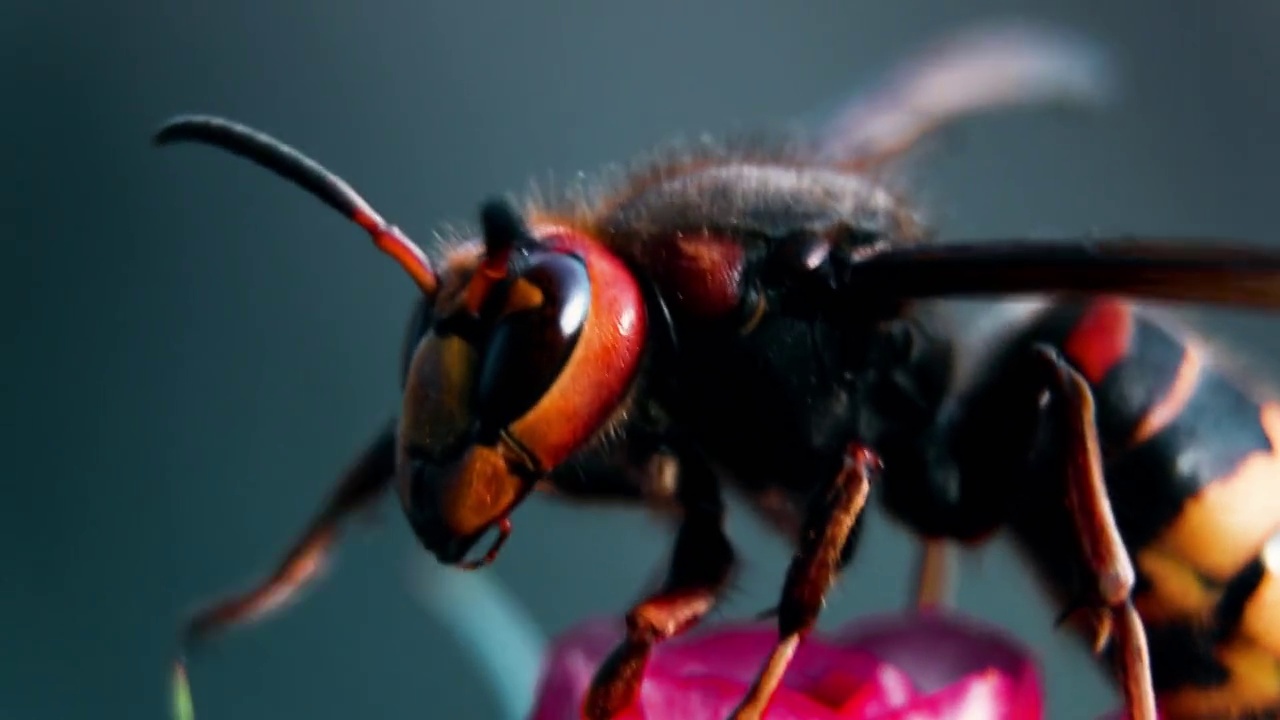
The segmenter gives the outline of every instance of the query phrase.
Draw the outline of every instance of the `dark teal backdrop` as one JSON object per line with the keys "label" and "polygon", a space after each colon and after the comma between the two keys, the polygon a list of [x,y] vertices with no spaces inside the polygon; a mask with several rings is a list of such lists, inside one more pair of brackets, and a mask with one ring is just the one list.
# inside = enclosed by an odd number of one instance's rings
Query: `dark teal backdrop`
{"label": "dark teal backdrop", "polygon": [[[147,137],[162,119],[179,111],[209,111],[240,118],[286,137],[349,177],[390,217],[424,241],[441,220],[470,220],[478,198],[546,175],[590,170],[678,132],[717,130],[806,116],[872,80],[907,48],[973,19],[1016,13],[1089,31],[1115,50],[1125,76],[1116,107],[1094,118],[1017,114],[972,124],[918,173],[921,200],[949,235],[1166,230],[1275,238],[1280,8],[1257,2],[970,1],[965,3],[816,1],[451,3],[224,0],[207,3],[10,0],[0,9],[2,181],[0,200],[5,484],[0,506],[0,719],[162,718],[174,625],[197,601],[264,572],[316,506],[336,472],[396,405],[395,367],[413,286],[357,232],[309,198],[255,169],[210,152],[152,150]],[[352,535],[325,583],[287,614],[218,644],[193,669],[201,719],[494,718],[485,684],[411,593],[410,570],[425,559],[390,502],[378,521]],[[550,632],[586,614],[620,612],[658,568],[670,541],[662,527],[633,512],[579,512],[538,500],[518,514],[514,540],[494,569]],[[1115,702],[1082,650],[1051,628],[1052,613],[1002,544],[966,561],[960,603],[1007,626],[1044,651],[1054,717],[1090,717]],[[898,530],[877,521],[823,622],[900,605],[906,596],[909,547]],[[741,511],[732,525],[748,562],[726,616],[750,613],[772,602],[788,554]],[[1275,321],[1201,313],[1265,379],[1275,378]]]}

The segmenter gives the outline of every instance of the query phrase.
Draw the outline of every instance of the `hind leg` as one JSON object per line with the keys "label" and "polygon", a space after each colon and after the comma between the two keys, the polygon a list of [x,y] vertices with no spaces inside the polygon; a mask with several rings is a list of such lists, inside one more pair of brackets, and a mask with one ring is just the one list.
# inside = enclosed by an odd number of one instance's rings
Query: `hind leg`
{"label": "hind leg", "polygon": [[1129,715],[1132,720],[1155,720],[1157,716],[1145,629],[1131,601],[1136,574],[1117,527],[1104,481],[1092,394],[1085,379],[1050,349],[1037,347],[1036,356],[1049,372],[1049,419],[1056,433],[1053,438],[1065,466],[1067,503],[1079,535],[1087,564],[1095,583],[1086,599],[1099,618],[1096,650],[1100,651],[1113,638],[1116,643],[1116,657]]}
{"label": "hind leg", "polygon": [[953,546],[950,541],[942,538],[929,538],[921,540],[916,563],[914,597],[915,606],[920,609],[943,607],[951,604],[955,587],[954,576]]}

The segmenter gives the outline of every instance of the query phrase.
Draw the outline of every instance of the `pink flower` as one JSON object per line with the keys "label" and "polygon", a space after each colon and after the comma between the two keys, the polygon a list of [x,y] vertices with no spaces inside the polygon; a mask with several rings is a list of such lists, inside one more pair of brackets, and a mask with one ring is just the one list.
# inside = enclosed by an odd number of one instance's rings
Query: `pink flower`
{"label": "pink flower", "polygon": [[[941,719],[1038,720],[1044,716],[1038,667],[1029,652],[997,630],[957,616],[932,612],[858,620],[831,634],[813,633],[801,646],[766,715],[769,720],[937,720]],[[776,640],[776,625],[767,621],[710,626],[660,645],[651,658],[640,699],[619,720],[686,718],[690,720],[723,720],[735,708]],[[555,641],[545,661],[531,720],[578,720],[584,693],[595,670],[622,634],[622,622],[613,619],[585,622]]]}

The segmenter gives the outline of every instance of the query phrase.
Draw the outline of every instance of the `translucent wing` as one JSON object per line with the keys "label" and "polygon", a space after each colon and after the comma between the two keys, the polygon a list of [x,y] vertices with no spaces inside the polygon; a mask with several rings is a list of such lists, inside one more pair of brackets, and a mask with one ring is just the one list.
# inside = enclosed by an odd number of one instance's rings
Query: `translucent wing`
{"label": "translucent wing", "polygon": [[820,134],[819,153],[828,162],[851,169],[864,169],[884,163],[911,149],[925,136],[974,114],[1011,107],[1037,104],[1098,105],[1109,96],[1113,77],[1109,62],[1101,47],[1085,38],[1062,30],[1006,21],[975,26],[949,36],[923,49],[890,73],[880,85],[856,97],[837,112]]}

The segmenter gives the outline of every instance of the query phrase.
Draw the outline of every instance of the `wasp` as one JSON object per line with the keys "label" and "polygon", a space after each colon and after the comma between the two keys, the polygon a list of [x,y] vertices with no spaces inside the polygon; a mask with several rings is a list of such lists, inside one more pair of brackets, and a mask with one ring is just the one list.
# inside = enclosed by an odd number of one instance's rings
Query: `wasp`
{"label": "wasp", "polygon": [[[598,670],[582,708],[585,718],[609,719],[637,697],[652,648],[697,624],[715,606],[733,575],[736,553],[725,531],[725,490],[739,490],[796,543],[776,608],[779,640],[734,715],[760,718],[834,581],[855,555],[862,511],[873,488],[892,516],[918,533],[927,561],[944,542],[979,543],[1008,527],[1055,593],[1113,668],[1132,718],[1230,718],[1274,716],[1280,708],[1280,587],[1274,568],[1280,503],[1280,405],[1253,397],[1246,382],[1211,363],[1205,342],[1161,322],[1140,303],[1210,303],[1257,310],[1280,308],[1280,252],[1236,241],[1168,237],[941,239],[913,205],[881,178],[925,140],[979,112],[1077,95],[1092,79],[1092,45],[1053,30],[985,27],[923,49],[877,90],[858,95],[817,133],[687,145],[643,159],[615,180],[521,203],[505,197],[482,202],[475,231],[459,231],[425,252],[331,171],[274,138],[226,119],[188,114],[166,123],[154,138],[160,144],[199,142],[242,156],[298,185],[362,228],[407,272],[421,292],[403,348],[402,405],[349,469],[271,577],[196,614],[185,630],[188,644],[266,612],[310,582],[349,515],[394,491],[417,538],[442,563],[472,569],[491,563],[512,533],[512,514],[535,491],[574,501],[609,500],[675,511],[678,526],[666,579],[626,614],[626,636]],[[1043,297],[1044,309],[1009,326],[968,376],[954,372],[965,330],[938,320],[930,300]],[[942,577],[935,562],[922,562],[922,582]]]}

